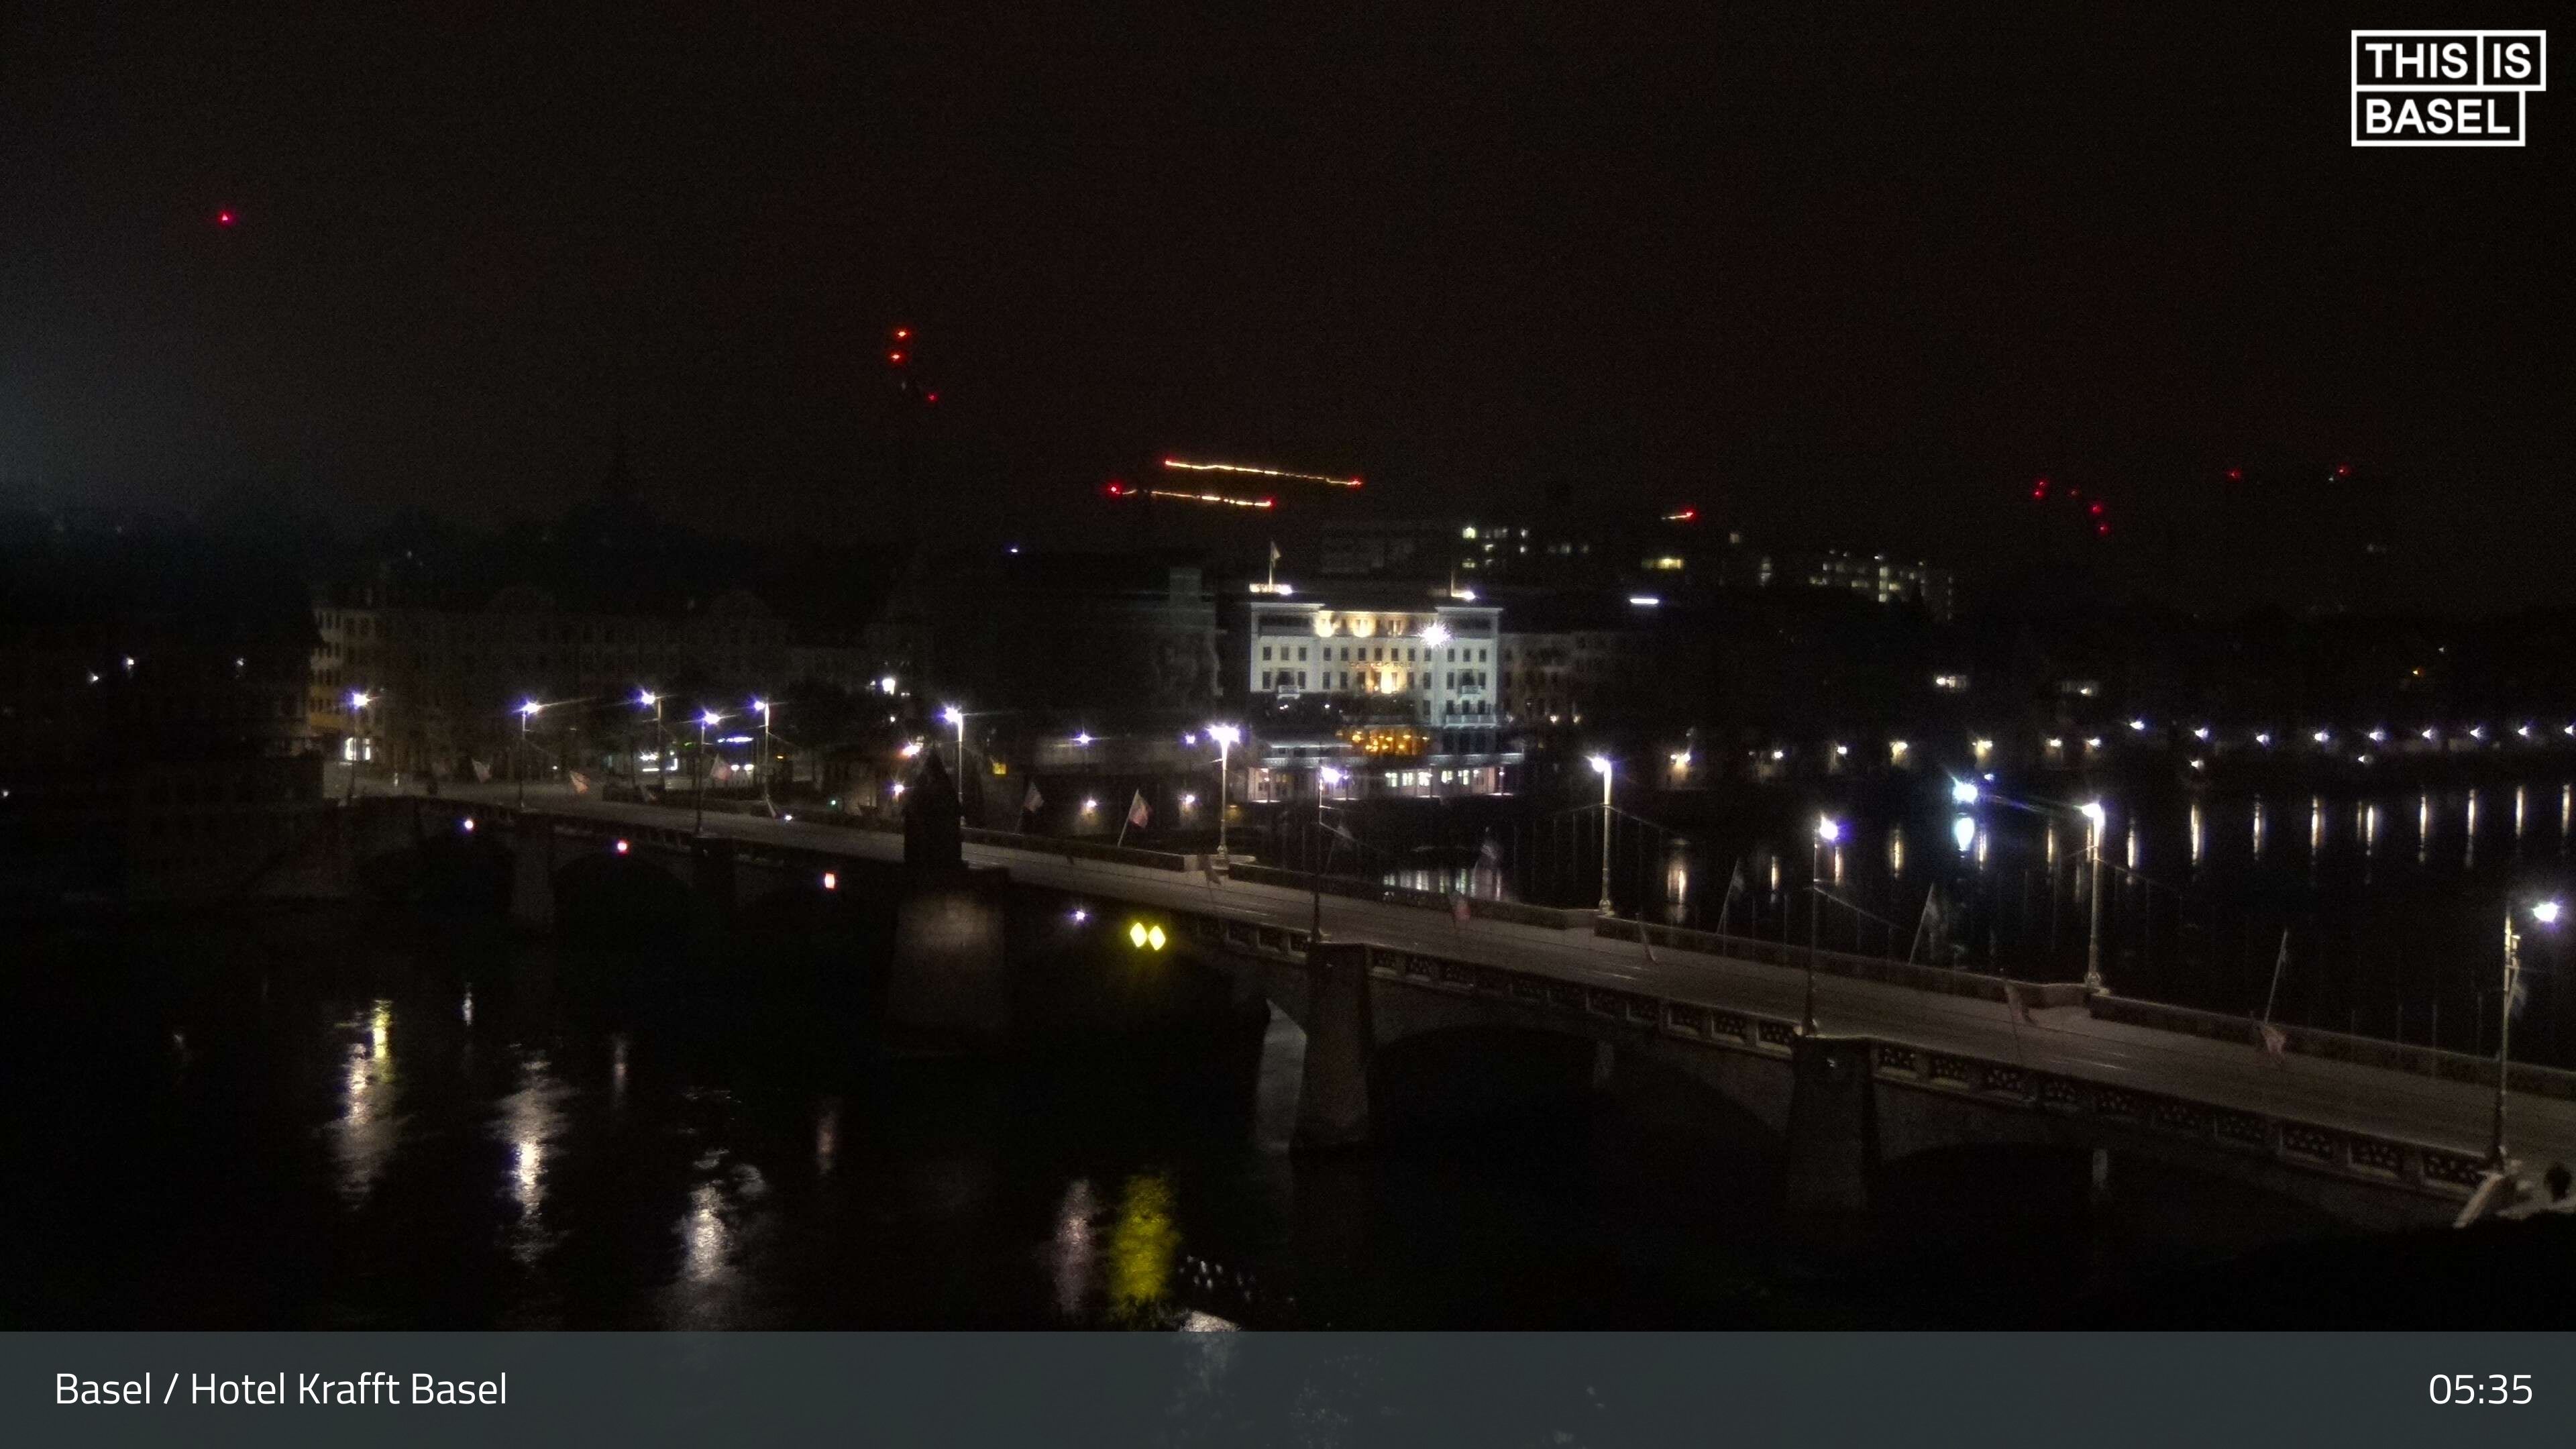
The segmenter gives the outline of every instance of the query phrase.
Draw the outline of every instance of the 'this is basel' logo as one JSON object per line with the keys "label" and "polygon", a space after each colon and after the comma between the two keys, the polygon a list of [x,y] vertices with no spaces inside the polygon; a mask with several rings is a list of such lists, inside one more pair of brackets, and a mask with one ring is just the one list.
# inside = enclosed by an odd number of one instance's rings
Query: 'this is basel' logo
{"label": "'this is basel' logo", "polygon": [[2354,146],[2524,146],[2526,137],[2526,95],[2546,89],[2546,35],[2540,30],[2355,30],[2351,32],[2351,141]]}

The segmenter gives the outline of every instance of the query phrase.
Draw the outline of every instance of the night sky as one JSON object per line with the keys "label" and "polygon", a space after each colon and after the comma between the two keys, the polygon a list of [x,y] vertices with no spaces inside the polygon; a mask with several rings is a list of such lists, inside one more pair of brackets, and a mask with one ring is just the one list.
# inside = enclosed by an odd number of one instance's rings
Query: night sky
{"label": "night sky", "polygon": [[[1368,507],[1403,517],[1533,504],[1555,483],[1605,512],[1689,502],[1765,537],[1894,549],[1992,573],[2078,558],[2107,582],[2200,604],[2348,592],[2353,550],[2388,544],[2361,605],[2485,607],[2572,600],[2566,212],[2576,90],[2534,96],[2525,150],[2354,150],[2346,144],[2346,29],[2468,23],[2431,9],[2283,15],[2137,8],[2116,21],[1925,6],[1871,23],[1649,6],[1459,7],[1449,23],[1400,23],[1375,6],[1298,6],[1261,30],[1176,14],[1054,27],[951,7],[705,8],[666,23],[603,7],[595,24],[425,6],[443,19],[269,7],[15,7],[0,42],[0,491],[8,498],[194,504],[229,482],[289,483],[361,521],[424,502],[479,522],[553,510],[597,487],[618,426],[653,506],[753,538],[867,539],[890,516],[885,328],[908,323],[942,402],[927,425],[960,530],[1071,539],[1104,509],[1091,487],[1169,450],[1366,476]],[[2110,540],[2032,505],[2038,475],[2108,501]]]}

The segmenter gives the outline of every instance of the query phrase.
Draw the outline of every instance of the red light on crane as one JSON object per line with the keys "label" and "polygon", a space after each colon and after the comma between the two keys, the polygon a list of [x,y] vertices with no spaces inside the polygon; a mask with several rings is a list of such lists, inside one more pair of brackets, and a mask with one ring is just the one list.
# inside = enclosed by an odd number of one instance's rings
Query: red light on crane
{"label": "red light on crane", "polygon": [[2351,469],[2349,465],[2338,465],[2335,470],[2335,476],[2339,478],[2347,477],[2351,474]]}
{"label": "red light on crane", "polygon": [[2089,506],[2089,511],[2091,515],[2098,517],[2102,515],[2105,511],[2104,504],[2097,502]]}
{"label": "red light on crane", "polygon": [[908,328],[898,327],[892,330],[892,338],[897,341],[907,340],[911,334]]}
{"label": "red light on crane", "polygon": [[228,209],[217,211],[215,219],[218,226],[230,228],[235,225],[237,220],[236,214]]}
{"label": "red light on crane", "polygon": [[888,357],[889,364],[900,365],[905,361],[905,354],[899,350],[889,352]]}
{"label": "red light on crane", "polygon": [[2110,526],[2106,523],[2097,525],[2097,536],[2108,537],[2111,531]]}
{"label": "red light on crane", "polygon": [[936,391],[924,393],[924,400],[926,404],[935,405],[939,400],[939,394]]}
{"label": "red light on crane", "polygon": [[2241,468],[2229,468],[2226,473],[2227,479],[2232,482],[2238,482],[2243,480],[2243,472]]}

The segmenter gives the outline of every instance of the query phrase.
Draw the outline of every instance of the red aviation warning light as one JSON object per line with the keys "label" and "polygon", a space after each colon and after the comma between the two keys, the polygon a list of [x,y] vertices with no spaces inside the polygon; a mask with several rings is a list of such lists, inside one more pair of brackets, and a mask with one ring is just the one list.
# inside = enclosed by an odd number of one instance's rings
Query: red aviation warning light
{"label": "red aviation warning light", "polygon": [[2242,468],[2232,467],[2226,470],[2226,479],[2231,482],[2242,482],[2244,475]]}
{"label": "red aviation warning light", "polygon": [[237,224],[237,214],[229,209],[219,209],[215,215],[214,221],[219,227],[230,228]]}
{"label": "red aviation warning light", "polygon": [[1694,505],[1687,505],[1663,515],[1663,520],[1669,522],[1684,523],[1695,522],[1700,514]]}

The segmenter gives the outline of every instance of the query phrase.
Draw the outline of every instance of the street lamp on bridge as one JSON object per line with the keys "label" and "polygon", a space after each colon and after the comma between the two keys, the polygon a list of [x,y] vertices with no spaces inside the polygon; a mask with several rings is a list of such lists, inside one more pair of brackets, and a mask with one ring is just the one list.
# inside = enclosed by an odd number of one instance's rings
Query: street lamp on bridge
{"label": "street lamp on bridge", "polygon": [[520,727],[519,736],[519,764],[517,784],[517,805],[523,810],[526,802],[525,793],[526,778],[529,761],[529,748],[528,739],[530,723],[544,706],[533,700],[527,700],[519,708]]}
{"label": "street lamp on bridge", "polygon": [[703,712],[700,720],[701,746],[696,772],[696,833],[703,834],[705,802],[708,768],[707,753],[709,745],[709,730],[726,716],[710,709]]}
{"label": "street lamp on bridge", "polygon": [[363,711],[378,697],[362,690],[351,692],[348,700],[351,722],[349,757],[349,771],[346,796],[348,802],[354,804],[360,759],[366,754],[363,730]]}
{"label": "street lamp on bridge", "polygon": [[[2518,986],[2520,936],[2515,924],[2513,902],[2508,898],[2504,924],[2497,1081],[2492,1111],[2490,1170],[2501,1175],[2506,1166],[2506,1127],[2510,1029]],[[2537,902],[2528,907],[2533,919],[2545,927],[2556,924],[2562,913],[2561,903],[2554,899]]]}
{"label": "street lamp on bridge", "polygon": [[1590,766],[1601,776],[1603,793],[1602,856],[1598,913],[1604,917],[1612,916],[1614,910],[1611,894],[1611,871],[1613,804],[1612,796],[1615,761],[1607,755],[1596,754],[1589,757]]}
{"label": "street lamp on bridge", "polygon": [[1219,745],[1220,753],[1217,810],[1219,825],[1217,844],[1217,859],[1222,864],[1227,861],[1227,786],[1229,770],[1230,747],[1241,739],[1240,727],[1232,724],[1210,724],[1207,732]]}
{"label": "street lamp on bridge", "polygon": [[1816,968],[1820,942],[1821,881],[1815,878],[1819,872],[1822,847],[1838,844],[1842,833],[1841,822],[1830,816],[1820,816],[1815,831],[1817,846],[1811,853],[1810,908],[1810,949],[1807,953],[1801,1033],[1809,1037],[1816,1035]]}
{"label": "street lamp on bridge", "polygon": [[2088,857],[2089,861],[2087,966],[2084,984],[2088,992],[2100,992],[2105,988],[2100,968],[2100,942],[2102,863],[2101,850],[2107,811],[2099,800],[2085,802],[2080,811],[2088,823]]}
{"label": "street lamp on bridge", "polygon": [[966,714],[958,705],[950,704],[942,710],[941,718],[952,726],[956,733],[956,767],[954,779],[961,831],[966,824],[963,782],[964,778],[963,760]]}

